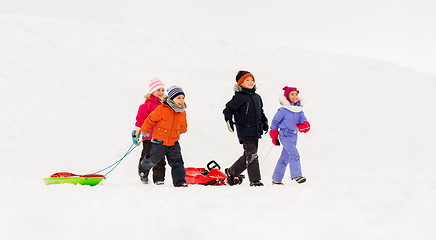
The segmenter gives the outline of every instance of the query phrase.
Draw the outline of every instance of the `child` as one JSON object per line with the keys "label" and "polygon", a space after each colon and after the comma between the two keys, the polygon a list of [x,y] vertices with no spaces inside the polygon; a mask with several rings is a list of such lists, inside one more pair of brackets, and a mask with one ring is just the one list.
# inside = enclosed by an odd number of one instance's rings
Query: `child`
{"label": "child", "polygon": [[[254,76],[249,71],[239,71],[236,77],[235,93],[232,99],[227,103],[225,108],[223,111],[224,117],[230,132],[234,132],[234,124],[236,124],[236,128],[239,141],[243,146],[244,152],[242,156],[229,168],[225,170],[227,177],[228,184],[233,185],[241,182],[235,182],[235,177],[238,177],[246,168],[249,176],[250,186],[262,186],[264,185],[260,182],[261,178],[257,153],[258,149],[258,141],[263,133],[263,131],[268,132],[268,122],[263,110],[263,105],[261,97],[255,93],[256,89]],[[235,122],[232,121],[234,117]]]}
{"label": "child", "polygon": [[[139,145],[140,143],[139,137],[140,129],[144,121],[148,116],[152,112],[160,105],[162,100],[164,96],[165,87],[161,80],[155,78],[149,81],[149,93],[145,95],[146,100],[144,104],[140,105],[136,119],[135,127],[132,133],[132,137],[135,144]],[[163,185],[165,178],[165,157],[162,157],[161,159],[153,169],[153,182],[157,185]],[[143,148],[140,159],[139,164],[144,157],[150,152],[152,135],[154,126],[151,129],[150,136],[144,139],[143,144]],[[147,177],[146,179],[145,177],[143,183],[148,184],[148,176],[149,172],[144,173]]]}
{"label": "child", "polygon": [[145,120],[140,130],[143,136],[148,136],[153,125],[155,126],[151,142],[152,144],[150,152],[142,160],[139,166],[139,170],[141,178],[147,178],[146,173],[152,168],[166,155],[168,163],[172,169],[171,171],[174,187],[187,187],[185,179],[186,174],[179,144],[180,134],[187,132],[187,125],[185,108],[186,108],[185,99],[184,101],[185,95],[181,87],[171,86],[168,90],[168,96],[161,105],[156,108]]}
{"label": "child", "polygon": [[286,87],[283,88],[285,94],[279,98],[282,107],[277,112],[272,120],[270,134],[274,145],[279,146],[281,141],[283,145],[283,149],[274,171],[272,178],[272,184],[283,185],[282,180],[288,164],[290,169],[291,178],[300,184],[305,182],[306,178],[302,176],[300,161],[300,156],[296,147],[297,141],[297,132],[307,133],[310,129],[310,125],[305,116],[303,111],[303,107],[298,96],[299,92],[297,88],[293,87]]}

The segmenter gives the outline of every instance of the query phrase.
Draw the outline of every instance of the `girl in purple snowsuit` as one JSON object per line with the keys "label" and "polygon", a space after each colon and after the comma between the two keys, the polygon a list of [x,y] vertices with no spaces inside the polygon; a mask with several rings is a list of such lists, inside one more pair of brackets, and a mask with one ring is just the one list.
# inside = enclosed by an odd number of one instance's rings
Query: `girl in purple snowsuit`
{"label": "girl in purple snowsuit", "polygon": [[286,170],[287,165],[289,165],[291,177],[294,180],[298,183],[302,183],[306,181],[306,178],[302,176],[299,151],[296,148],[298,132],[307,133],[310,129],[310,125],[305,116],[303,111],[303,107],[298,96],[299,92],[297,88],[293,87],[283,87],[284,95],[280,97],[280,103],[282,106],[277,112],[272,120],[270,134],[274,145],[279,146],[281,141],[283,146],[283,150],[275,168],[272,178],[272,183],[274,184],[283,185],[282,180]]}

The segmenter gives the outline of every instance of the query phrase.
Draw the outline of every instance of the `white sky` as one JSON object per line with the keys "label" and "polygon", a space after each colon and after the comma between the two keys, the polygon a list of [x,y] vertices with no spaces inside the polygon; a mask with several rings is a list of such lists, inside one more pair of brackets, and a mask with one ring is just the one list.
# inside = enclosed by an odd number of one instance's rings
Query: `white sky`
{"label": "white sky", "polygon": [[234,38],[270,44],[284,44],[296,48],[326,51],[378,59],[392,62],[413,68],[420,71],[436,74],[436,0],[430,0],[291,0],[126,0],[0,0],[0,12],[71,19],[87,21],[99,21],[113,23],[131,24],[161,28],[167,31],[183,32],[189,34],[213,36],[220,38]]}

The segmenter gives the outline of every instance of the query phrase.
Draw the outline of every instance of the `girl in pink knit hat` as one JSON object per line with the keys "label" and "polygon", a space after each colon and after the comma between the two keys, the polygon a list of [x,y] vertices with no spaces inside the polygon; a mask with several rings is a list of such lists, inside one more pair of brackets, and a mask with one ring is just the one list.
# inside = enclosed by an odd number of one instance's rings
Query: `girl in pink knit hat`
{"label": "girl in pink knit hat", "polygon": [[298,183],[303,183],[307,180],[302,174],[299,151],[296,148],[298,136],[298,132],[303,133],[307,133],[310,129],[310,125],[303,111],[303,107],[299,98],[299,90],[294,87],[287,87],[283,87],[284,93],[279,100],[282,107],[276,113],[272,121],[270,129],[270,134],[273,144],[277,146],[281,143],[283,146],[283,150],[274,170],[272,178],[272,184],[283,185],[282,180],[284,176],[287,166],[289,166],[291,179],[296,181]]}
{"label": "girl in pink knit hat", "polygon": [[[134,143],[138,145],[143,141],[143,149],[141,155],[140,161],[150,152],[152,135],[154,126],[152,129],[149,136],[145,138],[141,136],[140,132],[140,128],[147,117],[152,112],[160,105],[164,97],[165,86],[159,78],[155,78],[149,81],[149,92],[144,96],[146,100],[144,104],[140,105],[136,118],[135,126],[132,132],[132,138]],[[162,158],[154,168],[153,166],[153,182],[157,185],[163,185],[165,178],[165,157]],[[144,176],[140,176],[141,181],[145,184],[148,184],[148,171]]]}

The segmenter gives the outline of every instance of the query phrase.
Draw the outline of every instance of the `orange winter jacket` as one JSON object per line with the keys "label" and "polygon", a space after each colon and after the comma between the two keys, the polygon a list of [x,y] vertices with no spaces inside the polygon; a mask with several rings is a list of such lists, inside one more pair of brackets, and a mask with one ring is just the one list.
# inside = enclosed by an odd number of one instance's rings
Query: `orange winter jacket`
{"label": "orange winter jacket", "polygon": [[141,127],[141,132],[148,133],[153,125],[155,126],[154,128],[152,138],[163,141],[163,145],[169,146],[173,146],[180,138],[180,134],[187,132],[187,127],[186,112],[177,113],[166,104],[161,104],[146,118]]}

